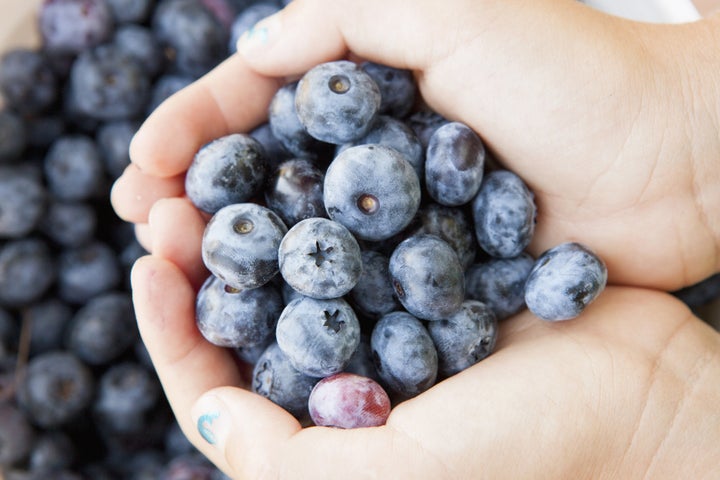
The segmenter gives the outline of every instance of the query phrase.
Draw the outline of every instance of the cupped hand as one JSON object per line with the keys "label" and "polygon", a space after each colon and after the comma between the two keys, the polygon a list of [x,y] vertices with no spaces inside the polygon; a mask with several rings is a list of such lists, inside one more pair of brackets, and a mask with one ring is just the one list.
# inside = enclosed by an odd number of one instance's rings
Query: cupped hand
{"label": "cupped hand", "polygon": [[[624,287],[611,287],[577,319],[558,323],[544,323],[526,312],[502,323],[496,351],[475,366],[437,384],[429,390],[396,406],[384,427],[347,430],[319,427],[302,427],[291,415],[265,398],[248,391],[243,370],[227,350],[209,344],[194,326],[194,289],[185,271],[195,271],[191,254],[195,246],[170,254],[163,245],[156,245],[163,254],[141,258],[133,269],[133,292],[140,329],[176,417],[191,442],[234,479],[326,479],[395,478],[399,479],[564,478],[714,478],[720,466],[720,411],[720,336],[669,294]],[[150,217],[160,238],[179,235],[188,225],[154,223],[153,217],[177,215],[192,207],[182,199],[158,201]],[[191,228],[201,228],[203,218],[189,214]]]}
{"label": "cupped hand", "polygon": [[354,54],[366,59],[413,70],[427,104],[448,118],[465,122],[479,132],[496,158],[523,177],[534,191],[539,209],[538,228],[531,249],[536,254],[564,240],[588,243],[608,264],[611,283],[672,290],[693,283],[717,270],[720,197],[718,177],[718,86],[696,69],[719,62],[717,54],[699,47],[717,31],[717,18],[683,26],[653,26],[616,19],[569,0],[363,1],[295,0],[277,16],[258,26],[236,55],[161,106],[146,122],[132,144],[132,164],[113,189],[113,205],[122,217],[138,224],[138,234],[153,254],[138,261],[133,272],[134,300],[141,332],[179,422],[194,444],[234,478],[630,478],[643,477],[710,478],[718,467],[720,344],[718,336],[669,295],[627,287],[610,287],[577,320],[556,324],[542,323],[527,312],[503,323],[496,352],[474,367],[395,407],[385,427],[344,431],[317,427],[302,429],[293,416],[245,388],[243,371],[228,351],[205,342],[194,325],[194,296],[207,273],[200,260],[200,240],[206,219],[183,196],[183,175],[199,146],[224,134],[249,130],[265,120],[271,96],[283,82],[318,63]]}
{"label": "cupped hand", "polygon": [[582,241],[597,251],[608,264],[611,283],[673,290],[696,282],[716,271],[720,262],[720,192],[718,86],[701,68],[716,69],[720,58],[704,46],[720,27],[720,17],[685,25],[664,26],[636,23],[603,14],[574,1],[470,0],[404,2],[296,0],[289,7],[257,26],[240,46],[240,54],[232,57],[214,71],[161,106],[146,122],[132,144],[133,163],[114,188],[113,203],[123,219],[145,224],[150,207],[157,199],[182,195],[183,174],[200,145],[229,132],[249,131],[266,118],[268,102],[284,78],[302,73],[317,63],[343,57],[351,51],[361,57],[414,71],[426,103],[447,117],[465,122],[479,132],[496,158],[523,177],[534,191],[539,210],[537,231],[530,251],[536,254],[565,240]]}

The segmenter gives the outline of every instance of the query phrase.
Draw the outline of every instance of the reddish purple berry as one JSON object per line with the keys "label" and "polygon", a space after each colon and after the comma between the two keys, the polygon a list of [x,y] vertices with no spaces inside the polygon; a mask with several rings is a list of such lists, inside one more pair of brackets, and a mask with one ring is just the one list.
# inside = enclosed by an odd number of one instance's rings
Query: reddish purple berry
{"label": "reddish purple berry", "polygon": [[372,379],[351,373],[342,372],[325,378],[319,381],[312,390],[308,402],[311,418],[317,426],[329,426],[343,428],[354,428],[380,426],[385,424],[390,412],[391,406],[389,396],[382,387]]}

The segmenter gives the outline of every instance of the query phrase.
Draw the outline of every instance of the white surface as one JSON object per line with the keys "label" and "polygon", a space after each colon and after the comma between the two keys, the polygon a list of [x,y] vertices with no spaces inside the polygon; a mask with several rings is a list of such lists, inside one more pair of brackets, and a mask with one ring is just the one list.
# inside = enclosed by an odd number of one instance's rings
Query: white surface
{"label": "white surface", "polygon": [[701,17],[691,0],[584,0],[586,4],[612,14],[636,20],[657,23],[679,23],[695,21],[701,18]]}

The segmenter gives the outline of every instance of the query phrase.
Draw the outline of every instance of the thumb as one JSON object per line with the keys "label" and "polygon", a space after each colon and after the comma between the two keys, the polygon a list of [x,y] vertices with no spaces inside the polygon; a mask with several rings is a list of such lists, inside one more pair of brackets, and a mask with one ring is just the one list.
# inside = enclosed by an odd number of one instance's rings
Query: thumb
{"label": "thumb", "polygon": [[275,462],[268,460],[278,453],[279,447],[300,430],[301,426],[293,416],[264,397],[243,389],[234,387],[217,387],[203,394],[194,404],[191,411],[192,420],[200,436],[204,439],[204,443],[195,445],[216,465],[227,465],[235,478],[265,478],[277,475],[268,475],[268,470],[275,468]]}

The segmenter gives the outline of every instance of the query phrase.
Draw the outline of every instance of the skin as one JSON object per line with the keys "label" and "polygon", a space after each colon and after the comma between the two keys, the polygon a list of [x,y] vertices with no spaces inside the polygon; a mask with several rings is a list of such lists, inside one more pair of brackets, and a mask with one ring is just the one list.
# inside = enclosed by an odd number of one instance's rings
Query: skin
{"label": "skin", "polygon": [[[665,291],[694,283],[717,271],[720,260],[719,82],[713,73],[720,65],[720,52],[710,48],[720,38],[720,19],[717,15],[689,25],[647,25],[607,16],[571,0],[454,0],[450,2],[406,1],[297,0],[240,44],[240,53],[165,103],[146,122],[131,146],[132,164],[114,187],[112,199],[119,216],[138,224],[138,237],[153,254],[139,260],[133,271],[134,298],[140,330],[180,424],[192,442],[233,478],[713,478],[720,467],[720,390],[720,336]],[[449,119],[463,121],[479,132],[495,157],[526,180],[536,197],[540,218],[530,251],[535,255],[564,241],[579,241],[593,248],[608,264],[610,287],[575,320],[548,324],[525,312],[502,322],[496,352],[478,364],[393,409],[385,427],[354,430],[306,428],[269,401],[242,388],[245,376],[227,352],[204,341],[193,323],[194,295],[206,274],[200,262],[199,241],[206,218],[189,204],[176,187],[199,145],[232,131],[247,131],[262,122],[275,89],[319,62],[346,57],[350,51],[358,57],[413,70],[426,102]],[[220,412],[212,446],[199,435],[195,423],[202,414]],[[149,193],[137,196],[141,184]]]}

